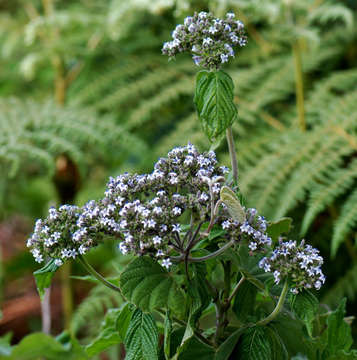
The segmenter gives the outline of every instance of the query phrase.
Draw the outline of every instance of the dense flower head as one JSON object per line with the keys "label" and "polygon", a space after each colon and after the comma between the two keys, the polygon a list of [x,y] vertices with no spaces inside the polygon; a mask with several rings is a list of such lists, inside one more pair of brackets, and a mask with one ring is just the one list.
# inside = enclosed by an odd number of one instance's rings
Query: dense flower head
{"label": "dense flower head", "polygon": [[220,68],[222,64],[228,62],[229,58],[235,56],[234,47],[241,46],[245,46],[247,40],[244,34],[244,24],[239,20],[235,20],[235,13],[227,13],[225,19],[215,18],[211,13],[201,12],[185,18],[184,24],[178,24],[172,34],[173,40],[168,42],[164,43],[162,53],[173,59],[178,53],[185,52],[189,52],[192,56],[195,64],[211,70]]}
{"label": "dense flower head", "polygon": [[314,288],[319,290],[325,281],[325,277],[322,272],[321,267],[323,263],[323,259],[319,254],[318,250],[307,244],[306,245],[303,239],[299,245],[294,241],[291,240],[286,242],[280,241],[278,246],[273,251],[269,257],[265,257],[259,262],[259,267],[264,269],[264,271],[273,273],[276,284],[279,284],[283,279],[288,277],[294,284],[294,287],[290,290],[294,293],[298,293],[303,288],[309,289]]}
{"label": "dense flower head", "polygon": [[38,263],[44,262],[46,255],[55,260],[55,265],[60,266],[66,260],[70,258],[74,258],[79,254],[85,254],[89,248],[95,245],[95,240],[91,236],[91,230],[84,228],[79,228],[77,223],[81,212],[77,206],[66,205],[62,205],[58,210],[50,207],[48,216],[43,220],[37,220],[33,234],[27,241],[27,247],[31,248],[31,252]]}

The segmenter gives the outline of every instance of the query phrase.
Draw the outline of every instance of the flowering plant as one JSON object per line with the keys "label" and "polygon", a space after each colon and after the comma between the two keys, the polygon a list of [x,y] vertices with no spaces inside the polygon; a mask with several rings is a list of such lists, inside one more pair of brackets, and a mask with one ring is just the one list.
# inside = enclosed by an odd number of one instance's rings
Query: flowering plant
{"label": "flowering plant", "polygon": [[[231,124],[238,117],[233,98],[233,82],[228,74],[219,69],[234,53],[233,46],[245,46],[244,25],[229,12],[224,20],[214,18],[212,14],[202,12],[186,19],[173,33],[173,41],[164,44],[163,53],[173,57],[179,52],[190,51],[195,63],[208,69],[199,72],[196,81],[195,104],[204,131],[213,142],[226,134],[232,170],[219,165],[214,151],[201,152],[191,144],[171,150],[166,157],[158,160],[150,174],[125,174],[110,179],[103,198],[98,201],[90,201],[82,207],[63,205],[59,209],[51,208],[46,219],[37,221],[34,231],[27,244],[37,262],[49,262],[35,274],[40,294],[48,287],[53,274],[66,260],[76,259],[98,280],[123,296],[126,302],[116,313],[115,327],[103,327],[99,341],[87,346],[87,354],[95,355],[114,343],[104,340],[112,333],[119,332],[118,342],[125,343],[126,359],[187,359],[193,356],[203,359],[287,359],[300,353],[312,358],[332,359],[348,347],[333,346],[332,331],[346,331],[343,320],[344,302],[335,312],[319,315],[317,299],[310,290],[319,290],[325,281],[321,268],[323,260],[318,251],[303,241],[298,243],[285,237],[290,231],[291,219],[286,218],[270,223],[254,209],[246,207],[238,185],[238,167]],[[115,239],[122,254],[134,254],[134,260],[121,272],[119,286],[107,280],[93,269],[84,256],[90,249],[109,238]],[[300,334],[298,350],[290,345],[289,332],[284,328],[287,318],[296,335]],[[164,318],[162,329],[163,341],[159,342],[158,317]]]}

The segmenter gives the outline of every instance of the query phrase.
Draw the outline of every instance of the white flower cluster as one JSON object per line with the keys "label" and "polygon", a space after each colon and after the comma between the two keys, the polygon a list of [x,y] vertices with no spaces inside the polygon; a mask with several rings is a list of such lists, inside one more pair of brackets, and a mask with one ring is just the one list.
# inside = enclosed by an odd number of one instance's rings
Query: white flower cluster
{"label": "white flower cluster", "polygon": [[162,52],[172,58],[179,53],[184,52],[188,52],[192,54],[195,64],[211,70],[220,68],[222,64],[228,62],[229,57],[234,57],[235,53],[233,48],[237,46],[245,46],[247,40],[244,34],[244,24],[239,20],[235,20],[235,13],[227,13],[224,20],[214,17],[211,13],[201,12],[185,18],[184,23],[177,26],[172,35],[173,40],[164,44]]}
{"label": "white flower cluster", "polygon": [[252,255],[255,253],[265,250],[272,245],[272,241],[270,237],[266,234],[267,227],[267,223],[264,217],[258,215],[257,210],[253,208],[245,209],[247,220],[242,224],[240,224],[236,221],[230,218],[221,220],[221,225],[222,227],[232,239],[237,238],[244,241],[244,240],[248,242],[248,246]]}
{"label": "white flower cluster", "polygon": [[27,244],[36,261],[40,263],[44,261],[46,256],[55,259],[56,266],[61,266],[63,262],[69,258],[74,258],[79,254],[85,254],[89,248],[95,245],[95,241],[91,239],[89,232],[85,229],[78,229],[78,220],[82,210],[76,206],[66,205],[62,205],[57,211],[54,207],[49,209],[49,215],[43,220],[37,220],[35,226],[32,236],[27,240]]}
{"label": "white flower cluster", "polygon": [[323,263],[323,258],[319,255],[319,251],[310,245],[306,245],[303,239],[299,245],[294,241],[291,240],[287,242],[280,241],[279,245],[274,249],[270,257],[264,257],[259,263],[259,267],[263,269],[266,272],[272,272],[274,276],[275,282],[278,285],[282,279],[289,277],[295,285],[291,290],[295,294],[304,288],[308,289],[313,288],[319,290],[325,281],[325,277],[322,272],[321,267]]}
{"label": "white flower cluster", "polygon": [[223,176],[226,171],[225,167],[219,167],[214,152],[200,153],[190,144],[184,147],[178,147],[168,153],[168,157],[159,159],[151,174],[141,175],[132,175],[126,174],[110,179],[103,201],[106,211],[101,212],[99,218],[100,223],[121,239],[119,246],[120,251],[124,254],[131,252],[140,255],[149,254],[159,259],[162,265],[168,267],[170,266],[169,252],[182,241],[181,217],[188,211],[196,221],[209,221],[211,196],[206,178],[210,179],[214,182],[213,191],[214,201],[218,201]]}

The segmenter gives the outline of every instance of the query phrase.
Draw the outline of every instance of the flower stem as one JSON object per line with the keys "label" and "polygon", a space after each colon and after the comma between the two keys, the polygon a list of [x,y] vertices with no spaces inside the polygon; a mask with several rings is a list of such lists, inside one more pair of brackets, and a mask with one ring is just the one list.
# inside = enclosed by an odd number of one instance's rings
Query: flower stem
{"label": "flower stem", "polygon": [[92,267],[82,255],[79,255],[78,258],[79,261],[84,268],[92,275],[98,280],[106,286],[111,289],[117,292],[121,293],[121,292],[120,288],[108,281]]}
{"label": "flower stem", "polygon": [[280,312],[284,304],[285,300],[288,290],[288,281],[286,280],[285,282],[281,293],[277,304],[272,313],[265,318],[259,321],[256,325],[266,325],[270,322],[275,319],[275,318]]}
{"label": "flower stem", "polygon": [[226,136],[229,150],[231,162],[232,169],[233,173],[233,178],[236,185],[238,182],[238,163],[236,154],[235,149],[234,141],[233,136],[232,127],[228,127],[226,131]]}
{"label": "flower stem", "polygon": [[230,296],[228,297],[227,302],[229,305],[230,303],[231,302],[238,291],[242,284],[246,279],[246,278],[243,274],[241,278],[234,288]]}
{"label": "flower stem", "polygon": [[[221,254],[233,245],[235,242],[236,241],[232,240],[231,241],[227,243],[219,249],[216,251],[212,253],[202,257],[196,257],[198,258],[191,257],[187,257],[187,261],[192,263],[193,262],[201,262],[215,257]],[[185,259],[185,254],[182,254],[184,255],[172,257],[170,259],[175,262],[179,262],[184,259]]]}

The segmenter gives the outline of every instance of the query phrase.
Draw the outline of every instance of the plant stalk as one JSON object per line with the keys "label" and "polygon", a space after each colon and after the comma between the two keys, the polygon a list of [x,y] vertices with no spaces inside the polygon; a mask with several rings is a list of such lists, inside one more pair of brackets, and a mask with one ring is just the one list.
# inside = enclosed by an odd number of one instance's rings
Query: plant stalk
{"label": "plant stalk", "polygon": [[92,275],[103,284],[109,288],[117,292],[121,293],[121,292],[120,288],[116,286],[107,280],[92,267],[82,255],[79,255],[78,258],[79,261],[84,268]]}
{"label": "plant stalk", "polygon": [[238,184],[238,163],[235,148],[233,136],[232,127],[228,127],[226,131],[226,135],[229,151],[231,162],[232,169],[233,173],[233,177],[235,184]]}
{"label": "plant stalk", "polygon": [[288,281],[286,280],[284,284],[283,288],[276,306],[270,315],[258,322],[257,323],[256,325],[262,325],[260,326],[266,325],[270,322],[275,319],[275,318],[280,312],[284,304],[285,300],[288,290]]}
{"label": "plant stalk", "polygon": [[[232,240],[231,241],[227,243],[219,249],[216,251],[212,253],[202,257],[192,258],[194,257],[187,257],[187,261],[190,262],[201,262],[215,257],[221,254],[233,245],[235,242],[236,241]],[[185,254],[182,254],[184,255],[172,257],[170,259],[175,262],[179,262],[184,259],[185,259]]]}

